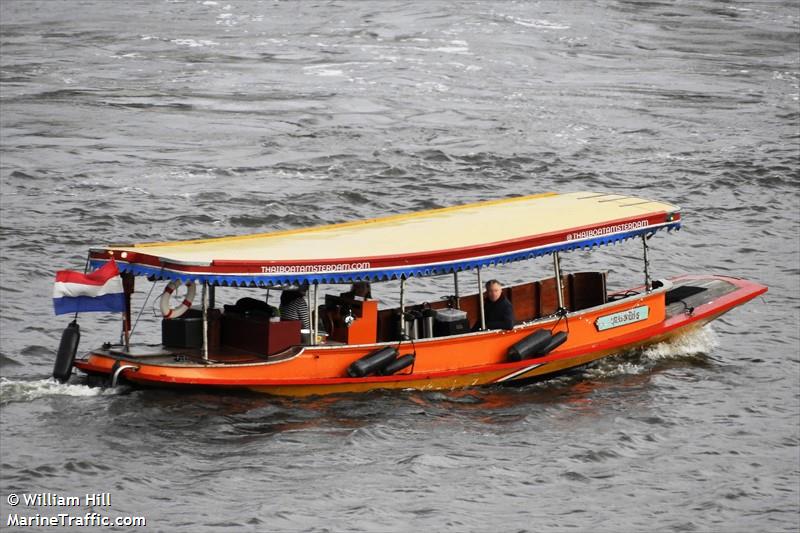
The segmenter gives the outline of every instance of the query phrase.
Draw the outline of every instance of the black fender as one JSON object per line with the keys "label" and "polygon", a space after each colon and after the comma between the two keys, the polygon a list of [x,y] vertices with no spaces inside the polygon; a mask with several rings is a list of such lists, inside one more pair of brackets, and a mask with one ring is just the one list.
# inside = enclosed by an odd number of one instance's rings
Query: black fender
{"label": "black fender", "polygon": [[72,369],[80,338],[80,329],[77,321],[73,321],[63,331],[53,370],[53,377],[62,383],[67,382],[72,374]]}
{"label": "black fender", "polygon": [[397,349],[393,347],[385,347],[371,352],[352,363],[348,368],[347,372],[350,377],[364,377],[381,371],[395,359],[398,353]]}

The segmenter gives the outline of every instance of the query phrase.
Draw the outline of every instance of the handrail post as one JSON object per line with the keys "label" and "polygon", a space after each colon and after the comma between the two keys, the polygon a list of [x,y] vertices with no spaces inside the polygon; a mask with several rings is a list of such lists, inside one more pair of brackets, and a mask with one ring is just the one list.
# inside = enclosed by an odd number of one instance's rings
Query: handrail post
{"label": "handrail post", "polygon": [[458,279],[458,271],[454,271],[454,287],[455,305],[458,310],[460,307],[460,299]]}
{"label": "handrail post", "polygon": [[483,287],[481,275],[481,268],[479,265],[477,268],[478,296],[479,302],[480,318],[481,330],[486,330],[485,315],[484,303],[483,292]]}
{"label": "handrail post", "polygon": [[311,316],[312,323],[310,324],[311,336],[311,345],[317,345],[318,328],[318,324],[319,320],[318,315],[319,310],[318,299],[318,281],[315,280],[313,286],[313,313]]}
{"label": "handrail post", "polygon": [[649,257],[648,253],[649,247],[647,243],[647,238],[646,234],[642,234],[643,252],[644,269],[645,281],[645,288],[646,292],[652,292],[652,281],[650,276],[649,267]]}
{"label": "handrail post", "polygon": [[561,276],[560,261],[558,251],[553,251],[553,259],[557,294],[559,312],[564,309],[564,303],[562,281]]}
{"label": "handrail post", "polygon": [[208,360],[208,291],[208,281],[203,281],[201,294],[202,310],[202,331],[203,335],[202,350],[203,359]]}
{"label": "handrail post", "polygon": [[401,274],[400,283],[400,311],[399,330],[400,338],[402,341],[405,334],[405,276]]}

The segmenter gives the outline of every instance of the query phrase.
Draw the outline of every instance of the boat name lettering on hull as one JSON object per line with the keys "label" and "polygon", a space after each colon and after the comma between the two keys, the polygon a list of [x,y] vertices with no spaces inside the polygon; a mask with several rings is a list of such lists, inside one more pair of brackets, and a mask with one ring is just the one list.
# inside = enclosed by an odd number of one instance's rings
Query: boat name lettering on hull
{"label": "boat name lettering on hull", "polygon": [[646,320],[649,316],[649,306],[642,306],[612,314],[599,317],[594,323],[598,331],[602,331]]}
{"label": "boat name lettering on hull", "polygon": [[336,264],[322,265],[299,265],[261,266],[262,273],[273,274],[308,273],[325,272],[333,272],[370,269],[370,262],[361,262],[359,263]]}

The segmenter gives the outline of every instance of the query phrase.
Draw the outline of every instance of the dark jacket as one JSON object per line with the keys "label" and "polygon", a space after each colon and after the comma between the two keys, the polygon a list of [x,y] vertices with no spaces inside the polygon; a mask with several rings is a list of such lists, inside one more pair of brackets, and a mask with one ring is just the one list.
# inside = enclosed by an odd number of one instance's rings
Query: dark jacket
{"label": "dark jacket", "polygon": [[484,302],[485,321],[487,329],[513,329],[515,321],[512,304],[505,296],[501,296],[495,303],[485,299]]}

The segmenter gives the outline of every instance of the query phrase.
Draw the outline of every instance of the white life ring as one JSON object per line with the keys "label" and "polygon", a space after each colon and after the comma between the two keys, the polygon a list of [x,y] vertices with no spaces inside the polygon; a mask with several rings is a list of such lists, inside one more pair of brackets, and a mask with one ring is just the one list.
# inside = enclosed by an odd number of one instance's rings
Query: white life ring
{"label": "white life ring", "polygon": [[171,280],[160,297],[160,310],[165,319],[169,319],[178,318],[190,308],[196,292],[196,287],[194,283],[190,281],[186,283],[187,289],[187,293],[181,304],[174,308],[170,308],[170,296],[181,284],[180,280]]}

